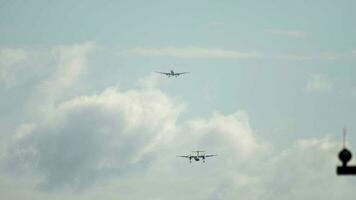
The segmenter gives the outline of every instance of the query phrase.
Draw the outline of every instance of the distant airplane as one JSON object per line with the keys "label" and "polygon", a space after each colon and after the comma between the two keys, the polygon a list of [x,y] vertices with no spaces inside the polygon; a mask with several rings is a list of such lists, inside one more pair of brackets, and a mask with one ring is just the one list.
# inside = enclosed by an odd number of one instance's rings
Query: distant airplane
{"label": "distant airplane", "polygon": [[211,155],[207,154],[209,155],[205,154],[200,154],[202,155],[198,154],[203,152],[205,151],[191,151],[194,153],[198,153],[195,155],[191,155],[191,154],[184,156],[177,156],[179,157],[188,158],[190,163],[192,162],[192,158],[193,159],[196,161],[200,161],[200,159],[202,159],[204,163],[205,161],[205,159],[209,157],[213,157],[218,155],[214,154],[209,154]]}
{"label": "distant airplane", "polygon": [[177,77],[183,74],[190,73],[188,72],[184,72],[176,73],[172,70],[169,72],[155,72],[158,73],[163,74],[169,77],[172,76]]}

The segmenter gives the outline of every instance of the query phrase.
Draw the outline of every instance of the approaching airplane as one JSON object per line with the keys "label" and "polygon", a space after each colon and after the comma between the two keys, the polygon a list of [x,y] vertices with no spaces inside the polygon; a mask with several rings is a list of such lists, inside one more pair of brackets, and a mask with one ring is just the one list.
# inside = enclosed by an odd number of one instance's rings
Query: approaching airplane
{"label": "approaching airplane", "polygon": [[211,155],[207,154],[209,155],[205,154],[200,154],[202,155],[198,154],[201,153],[205,151],[193,151],[191,152],[198,153],[195,155],[191,155],[191,154],[184,156],[177,156],[179,157],[188,158],[191,164],[193,158],[196,161],[200,161],[200,159],[202,159],[204,163],[206,161],[204,160],[208,157],[213,157],[218,155],[214,154],[209,154]]}
{"label": "approaching airplane", "polygon": [[172,76],[177,77],[183,74],[190,73],[188,72],[184,72],[176,73],[172,70],[169,72],[155,72],[158,73],[163,74],[169,77]]}

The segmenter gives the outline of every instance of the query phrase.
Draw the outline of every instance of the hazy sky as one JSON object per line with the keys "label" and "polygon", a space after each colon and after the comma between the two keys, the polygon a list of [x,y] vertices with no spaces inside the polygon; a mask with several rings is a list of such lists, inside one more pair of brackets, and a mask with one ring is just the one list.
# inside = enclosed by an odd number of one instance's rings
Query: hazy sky
{"label": "hazy sky", "polygon": [[[336,177],[337,155],[341,147],[341,131],[344,126],[348,129],[348,147],[356,153],[356,128],[354,120],[356,116],[356,27],[354,23],[356,2],[351,0],[277,1],[122,1],[104,0],[100,1],[0,0],[0,189],[0,195],[7,200],[82,199],[132,200],[141,199],[157,200],[166,199],[207,199],[216,200],[245,199],[256,200],[313,199],[350,200],[355,198],[356,178]],[[189,153],[193,150],[202,150],[220,155],[203,163],[191,163],[175,156]],[[179,78],[169,78],[153,73],[172,70],[192,72]]]}

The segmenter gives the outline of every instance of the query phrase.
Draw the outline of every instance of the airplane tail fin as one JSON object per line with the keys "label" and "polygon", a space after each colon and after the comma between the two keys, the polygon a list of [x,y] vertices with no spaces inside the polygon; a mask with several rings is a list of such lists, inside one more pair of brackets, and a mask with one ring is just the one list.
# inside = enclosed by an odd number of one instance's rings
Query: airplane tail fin
{"label": "airplane tail fin", "polygon": [[198,151],[191,151],[198,154],[196,155],[199,156],[199,153],[205,152],[206,151],[202,151],[196,150]]}

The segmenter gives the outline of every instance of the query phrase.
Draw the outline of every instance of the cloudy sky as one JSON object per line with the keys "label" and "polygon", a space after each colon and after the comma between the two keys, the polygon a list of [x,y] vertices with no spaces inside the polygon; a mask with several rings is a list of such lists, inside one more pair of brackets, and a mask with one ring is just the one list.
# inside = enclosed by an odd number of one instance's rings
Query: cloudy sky
{"label": "cloudy sky", "polygon": [[[242,199],[258,200],[311,199],[350,200],[355,198],[356,177],[336,177],[337,153],[342,148],[341,131],[344,126],[348,129],[348,147],[356,152],[356,78],[356,27],[354,23],[356,2],[351,0],[319,0],[233,1],[122,1],[107,0],[97,1],[0,0],[0,195],[5,200],[43,200],[47,199],[90,200],[102,199],[109,200],[166,200],[197,199],[219,200]],[[190,163],[186,160],[177,158],[176,155],[188,154],[193,150],[202,150],[220,155],[203,163]],[[192,72],[184,76],[170,79],[153,72],[171,70]]]}

